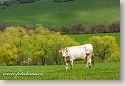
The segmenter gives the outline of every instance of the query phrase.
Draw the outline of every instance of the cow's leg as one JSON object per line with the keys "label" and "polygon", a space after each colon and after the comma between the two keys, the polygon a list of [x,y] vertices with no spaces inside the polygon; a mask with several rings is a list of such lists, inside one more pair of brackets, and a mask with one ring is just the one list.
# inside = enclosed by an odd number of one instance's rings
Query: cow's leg
{"label": "cow's leg", "polygon": [[91,65],[91,58],[92,54],[88,54],[90,55],[87,55],[87,59],[86,68],[90,67],[89,68],[92,66]]}
{"label": "cow's leg", "polygon": [[88,62],[88,67],[91,68],[91,57]]}
{"label": "cow's leg", "polygon": [[73,60],[70,60],[71,71],[73,68]]}
{"label": "cow's leg", "polygon": [[68,62],[66,62],[66,72],[68,69]]}

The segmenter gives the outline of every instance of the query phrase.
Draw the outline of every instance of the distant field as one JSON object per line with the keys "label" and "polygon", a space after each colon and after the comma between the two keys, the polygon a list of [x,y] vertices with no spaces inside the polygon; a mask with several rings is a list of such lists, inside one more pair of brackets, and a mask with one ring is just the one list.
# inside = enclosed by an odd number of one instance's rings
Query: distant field
{"label": "distant field", "polygon": [[10,1],[8,0],[0,0],[0,2],[6,1]]}
{"label": "distant field", "polygon": [[[85,64],[74,64],[74,68],[71,72],[69,69],[66,73],[66,71],[64,71],[65,67],[65,65],[61,65],[45,66],[0,66],[0,69],[2,69],[0,72],[0,79],[3,80],[120,80],[120,63],[118,62],[114,63],[96,63],[94,67],[95,68],[87,69],[85,68]],[[34,73],[34,75],[28,75],[29,74],[31,73]],[[35,75],[35,73],[37,74],[39,75]],[[17,76],[15,75],[18,74]],[[27,76],[26,74],[27,73]]]}
{"label": "distant field", "polygon": [[23,3],[13,4],[9,6],[3,6],[6,8],[2,9],[3,5],[0,6],[0,24],[39,24],[57,26],[71,26],[76,23],[81,22],[85,24],[83,25],[87,25],[106,21],[110,23],[116,21],[120,20],[120,1],[118,0],[97,0],[76,0],[68,2],[53,2],[53,0],[39,0],[31,4],[30,2],[29,4]]}
{"label": "distant field", "polygon": [[116,39],[117,44],[120,46],[120,33],[103,33],[99,34],[86,34],[72,35],[67,35],[72,38],[73,38],[73,39],[81,44],[85,44],[83,43],[88,40],[90,37],[95,36],[106,36],[104,35],[114,36]]}

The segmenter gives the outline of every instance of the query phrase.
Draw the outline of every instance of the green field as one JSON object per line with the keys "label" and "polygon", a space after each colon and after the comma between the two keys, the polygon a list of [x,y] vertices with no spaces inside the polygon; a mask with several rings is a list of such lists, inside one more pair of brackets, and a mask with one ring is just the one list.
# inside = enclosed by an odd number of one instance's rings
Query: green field
{"label": "green field", "polygon": [[119,46],[120,46],[120,33],[103,33],[99,34],[86,34],[72,35],[67,35],[72,38],[73,38],[73,39],[81,44],[85,44],[83,43],[88,40],[90,37],[95,36],[100,36],[101,37],[106,35],[113,36],[116,38],[116,41]]}
{"label": "green field", "polygon": [[[76,0],[68,2],[53,2],[53,0],[37,0],[36,2],[32,3],[16,3],[9,6],[6,6],[0,5],[0,24],[13,24],[11,25],[20,24],[32,25],[39,24],[53,26],[59,27],[63,26],[67,26],[71,27],[72,25],[76,23],[81,22],[87,27],[88,25],[106,21],[107,22],[111,23],[115,21],[119,21],[120,19],[120,1],[118,0],[90,0]],[[85,64],[82,64],[86,61],[77,61],[78,64],[74,63],[74,69],[72,70],[64,71],[65,69],[65,65],[60,65],[40,66],[5,66],[5,63],[0,64],[1,71],[0,72],[0,79],[3,80],[120,80],[120,62],[110,63],[95,63],[95,64],[94,68],[88,69],[85,68]],[[104,35],[114,36],[116,39],[117,44],[120,46],[120,33],[104,33],[100,34],[87,34],[71,35],[67,35],[70,37],[81,44],[84,44],[85,40],[86,42],[90,37],[95,36],[106,36]],[[28,74],[32,73],[36,73],[41,75],[25,75],[26,73]],[[23,75],[15,75],[19,73]],[[0,2],[2,1],[6,1],[4,0],[0,0]],[[4,9],[1,8],[5,7],[4,8]]]}
{"label": "green field", "polygon": [[8,1],[10,0],[0,0],[0,2]]}
{"label": "green field", "polygon": [[[74,68],[71,72],[71,70],[65,71],[65,65],[61,65],[45,66],[0,66],[0,67],[2,70],[0,72],[0,79],[3,80],[120,80],[120,63],[118,62],[114,63],[95,63],[95,64],[94,68],[88,69],[85,68],[85,64],[74,64]],[[35,75],[28,75],[29,74],[31,73]],[[18,74],[17,76],[15,75]],[[36,72],[36,76],[35,74]],[[26,74],[27,73],[27,76]],[[11,75],[12,74],[14,75]]]}
{"label": "green field", "polygon": [[71,26],[76,23],[81,22],[85,24],[83,25],[87,25],[102,22],[106,21],[110,23],[115,21],[119,21],[120,19],[120,1],[118,0],[97,0],[76,0],[68,2],[53,2],[53,0],[39,0],[35,2],[27,4],[28,3],[23,3],[13,4],[9,6],[5,6],[4,5],[5,9],[2,9],[3,5],[0,6],[0,24],[40,24],[44,25],[61,26]]}

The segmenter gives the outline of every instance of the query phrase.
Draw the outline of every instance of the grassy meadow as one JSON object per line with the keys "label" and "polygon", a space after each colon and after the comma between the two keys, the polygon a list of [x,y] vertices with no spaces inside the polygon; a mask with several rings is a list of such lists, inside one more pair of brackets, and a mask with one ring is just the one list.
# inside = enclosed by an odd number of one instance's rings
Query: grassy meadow
{"label": "grassy meadow", "polygon": [[4,6],[5,8],[6,9],[2,9],[3,5],[0,5],[0,24],[27,24],[27,25],[31,24],[35,24],[50,25],[59,27],[64,26],[71,26],[76,23],[81,22],[85,25],[88,26],[86,25],[97,23],[106,21],[110,23],[116,21],[120,20],[120,1],[118,0],[102,0],[102,3],[101,0],[78,0],[67,2],[53,2],[53,0],[37,0],[36,2],[27,4],[28,3],[23,3],[13,4],[9,6]]}
{"label": "grassy meadow", "polygon": [[85,34],[73,35],[69,35],[69,37],[73,38],[73,39],[81,44],[85,44],[83,43],[88,40],[90,37],[95,36],[100,36],[101,37],[106,35],[110,36],[114,36],[116,39],[117,44],[120,46],[120,33],[101,33],[97,34]]}
{"label": "grassy meadow", "polygon": [[[44,66],[8,66],[10,67],[6,66],[0,66],[0,67],[2,70],[0,72],[0,79],[3,80],[120,80],[120,63],[118,62],[114,63],[95,63],[94,68],[89,69],[85,68],[85,64],[74,64],[74,67],[72,71],[71,70],[65,71],[65,65],[60,65]],[[26,73],[28,74],[32,73],[36,73],[39,75],[26,75]]]}
{"label": "grassy meadow", "polygon": [[[68,2],[52,2],[55,0],[38,0],[33,3],[18,3],[7,6],[0,5],[0,24],[2,25],[7,24],[12,25],[21,24],[30,25],[41,24],[46,26],[47,25],[57,27],[66,26],[70,27],[74,24],[81,22],[87,27],[92,24],[103,22],[106,22],[111,23],[115,21],[119,21],[120,19],[120,1],[118,0],[90,0],[76,0]],[[85,68],[85,63],[84,65],[85,60],[84,60],[76,62],[78,63],[77,65],[74,61],[74,66],[72,72],[71,70],[65,71],[65,64],[63,65],[58,65],[38,66],[8,66],[7,67],[5,63],[0,64],[0,80],[120,80],[120,62],[110,63],[95,63],[94,67],[90,69]],[[74,39],[75,41],[81,43],[79,44],[84,44],[84,42],[88,40],[90,37],[95,36],[106,36],[104,35],[114,36],[116,39],[117,44],[120,46],[120,33],[101,33],[97,34],[89,34],[67,35],[70,37]],[[29,74],[32,73],[36,73],[41,75],[26,75],[24,74]],[[4,1],[8,1],[6,0],[0,0],[0,2]],[[30,57],[29,54],[26,56]],[[21,75],[17,75],[15,74],[20,74]],[[4,9],[1,8],[5,7],[4,8]]]}

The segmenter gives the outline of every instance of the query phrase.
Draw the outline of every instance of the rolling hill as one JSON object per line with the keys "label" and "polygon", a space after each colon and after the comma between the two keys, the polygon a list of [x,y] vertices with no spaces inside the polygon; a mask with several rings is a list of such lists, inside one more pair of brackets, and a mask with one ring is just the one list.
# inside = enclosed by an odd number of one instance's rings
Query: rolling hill
{"label": "rolling hill", "polygon": [[16,3],[9,6],[4,6],[4,9],[2,9],[3,5],[0,5],[0,24],[28,24],[26,25],[35,24],[50,25],[59,27],[62,26],[70,26],[76,23],[81,22],[87,25],[95,23],[104,22],[104,21],[112,23],[110,22],[112,22],[120,20],[120,1],[118,0],[97,0],[76,0],[68,2],[53,2],[53,0],[38,0],[32,3]]}

